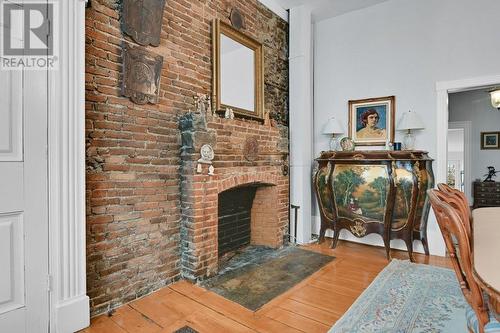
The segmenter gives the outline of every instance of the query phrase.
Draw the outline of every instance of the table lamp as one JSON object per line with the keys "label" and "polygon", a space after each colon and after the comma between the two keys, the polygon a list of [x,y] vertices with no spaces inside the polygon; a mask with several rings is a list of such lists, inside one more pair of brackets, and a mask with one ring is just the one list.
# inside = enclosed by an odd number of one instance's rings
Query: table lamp
{"label": "table lamp", "polygon": [[403,150],[413,150],[415,147],[415,137],[411,131],[419,129],[424,129],[425,127],[419,116],[414,112],[409,110],[403,114],[398,123],[397,130],[402,131],[407,131],[403,139]]}
{"label": "table lamp", "polygon": [[330,149],[334,151],[339,151],[340,149],[339,142],[336,136],[334,135],[344,133],[344,129],[340,123],[335,117],[331,117],[325,125],[322,133],[325,134],[332,135],[330,142]]}

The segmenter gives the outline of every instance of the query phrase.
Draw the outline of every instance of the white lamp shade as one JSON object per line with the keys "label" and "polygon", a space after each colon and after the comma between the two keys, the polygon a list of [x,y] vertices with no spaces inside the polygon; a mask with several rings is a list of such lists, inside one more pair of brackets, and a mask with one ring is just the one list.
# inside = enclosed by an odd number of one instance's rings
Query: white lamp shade
{"label": "white lamp shade", "polygon": [[425,127],[419,116],[414,112],[410,110],[407,111],[409,112],[405,112],[400,119],[397,126],[397,130],[405,130],[420,129],[424,129]]}
{"label": "white lamp shade", "polygon": [[500,109],[500,89],[495,89],[497,90],[490,91],[491,103],[494,108]]}
{"label": "white lamp shade", "polygon": [[341,134],[345,132],[344,129],[340,123],[335,117],[331,117],[325,125],[323,129],[323,134]]}

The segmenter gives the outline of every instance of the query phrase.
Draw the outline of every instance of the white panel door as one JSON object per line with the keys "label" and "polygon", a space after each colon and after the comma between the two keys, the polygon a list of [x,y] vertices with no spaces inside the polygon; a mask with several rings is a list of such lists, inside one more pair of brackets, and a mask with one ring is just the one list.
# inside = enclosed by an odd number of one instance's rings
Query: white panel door
{"label": "white panel door", "polygon": [[48,332],[49,304],[47,282],[48,272],[47,161],[46,157],[47,141],[47,71],[8,71],[0,70],[0,333],[25,333]]}

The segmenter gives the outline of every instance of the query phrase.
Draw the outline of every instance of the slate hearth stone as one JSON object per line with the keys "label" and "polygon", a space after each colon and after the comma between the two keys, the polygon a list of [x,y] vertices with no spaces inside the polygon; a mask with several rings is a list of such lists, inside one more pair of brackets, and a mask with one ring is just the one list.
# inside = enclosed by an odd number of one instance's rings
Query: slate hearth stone
{"label": "slate hearth stone", "polygon": [[195,330],[188,326],[185,326],[175,331],[174,333],[197,333],[199,332]]}
{"label": "slate hearth stone", "polygon": [[283,293],[333,260],[334,257],[306,250],[291,246],[276,250],[261,246],[250,246],[243,250],[225,263],[218,275],[203,282],[203,286],[212,291],[251,310],[256,310],[277,296]]}

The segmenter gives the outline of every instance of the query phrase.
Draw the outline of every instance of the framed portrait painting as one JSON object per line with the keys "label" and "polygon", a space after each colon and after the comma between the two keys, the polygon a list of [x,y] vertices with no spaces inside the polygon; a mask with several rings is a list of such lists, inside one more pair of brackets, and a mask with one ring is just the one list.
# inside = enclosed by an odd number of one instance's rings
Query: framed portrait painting
{"label": "framed portrait painting", "polygon": [[500,132],[481,132],[481,149],[500,149],[499,140],[499,136]]}
{"label": "framed portrait painting", "polygon": [[349,100],[349,135],[354,141],[356,145],[360,146],[385,145],[386,141],[394,142],[394,133],[395,127],[394,123],[395,111],[395,96],[389,96],[385,97],[357,100]]}

